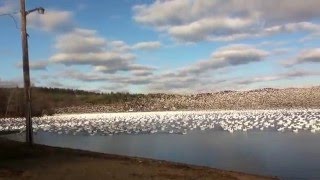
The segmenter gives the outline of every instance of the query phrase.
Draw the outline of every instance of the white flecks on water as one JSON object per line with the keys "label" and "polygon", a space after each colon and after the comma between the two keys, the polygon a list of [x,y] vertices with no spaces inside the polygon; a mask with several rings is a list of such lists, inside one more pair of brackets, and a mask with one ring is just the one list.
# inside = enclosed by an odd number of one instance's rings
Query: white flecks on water
{"label": "white flecks on water", "polygon": [[[182,134],[184,135],[193,130],[209,131],[222,130],[232,133],[238,132],[261,131],[268,131],[289,132],[298,133],[304,131],[312,133],[320,133],[320,109],[312,109],[310,110],[257,110],[235,111],[187,111],[165,112],[150,112],[128,113],[110,113],[88,114],[64,114],[52,116],[48,116],[37,118],[33,118],[33,128],[34,132],[40,131],[49,132],[60,134],[77,135],[104,135],[127,134],[153,134],[157,133]],[[0,120],[0,131],[9,131],[14,130],[25,131],[25,122],[24,118],[4,118]]]}

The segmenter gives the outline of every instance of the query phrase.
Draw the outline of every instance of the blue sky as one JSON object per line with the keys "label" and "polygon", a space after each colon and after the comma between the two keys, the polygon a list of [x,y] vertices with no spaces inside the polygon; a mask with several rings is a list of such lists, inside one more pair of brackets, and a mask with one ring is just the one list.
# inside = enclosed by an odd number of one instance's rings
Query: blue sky
{"label": "blue sky", "polygon": [[[320,40],[320,13],[317,8],[320,7],[320,0],[271,0],[267,1],[259,0],[209,0],[110,0],[106,1],[82,0],[58,0],[54,1],[34,0],[27,0],[28,9],[40,6],[46,8],[46,13],[42,15],[34,13],[28,15],[29,48],[32,83],[38,86],[81,89],[107,92],[114,91],[121,91],[139,93],[164,92],[185,93],[210,92],[225,90],[243,90],[270,87],[277,88],[318,86],[320,73]],[[20,33],[12,19],[8,16],[0,16],[1,37],[0,42],[0,86],[10,86],[21,85],[22,80],[21,57],[21,46]],[[18,0],[0,0],[0,14],[10,13],[14,16],[20,27]]]}

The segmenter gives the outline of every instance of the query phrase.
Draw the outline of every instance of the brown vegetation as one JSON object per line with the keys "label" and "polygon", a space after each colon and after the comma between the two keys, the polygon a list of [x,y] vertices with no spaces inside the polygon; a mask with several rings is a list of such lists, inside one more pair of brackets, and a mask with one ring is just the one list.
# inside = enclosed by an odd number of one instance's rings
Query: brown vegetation
{"label": "brown vegetation", "polygon": [[[57,108],[73,107],[84,106],[90,106],[96,104],[112,104],[119,103],[130,102],[137,98],[144,95],[133,94],[125,93],[115,93],[103,94],[97,93],[78,90],[66,89],[50,88],[46,88],[32,87],[32,112],[33,116],[52,115]],[[24,93],[22,88],[0,88],[0,117],[18,117],[24,116]]]}
{"label": "brown vegetation", "polygon": [[[2,88],[4,89],[0,89],[0,117],[9,117],[24,116],[24,104],[24,94],[23,89],[17,88]],[[39,89],[34,89],[33,91],[34,95],[32,97],[32,112],[33,116],[40,116],[44,114],[48,114],[49,115],[54,113],[54,110],[53,101],[49,95],[38,90]]]}

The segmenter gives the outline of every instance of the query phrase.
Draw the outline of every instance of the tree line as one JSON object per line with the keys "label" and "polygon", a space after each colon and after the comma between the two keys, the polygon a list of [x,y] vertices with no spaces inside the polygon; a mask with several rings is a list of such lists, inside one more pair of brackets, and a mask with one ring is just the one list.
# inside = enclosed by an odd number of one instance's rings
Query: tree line
{"label": "tree line", "polygon": [[[119,93],[120,92],[114,93],[99,93],[80,90],[68,89],[55,88],[37,87],[32,87],[32,116],[52,115],[57,107],[61,107],[76,106],[92,104],[107,104],[120,103],[137,100],[140,98],[144,98],[146,95],[141,94]],[[0,88],[0,117],[21,117],[25,115],[24,108],[24,92],[23,88],[20,88]]]}

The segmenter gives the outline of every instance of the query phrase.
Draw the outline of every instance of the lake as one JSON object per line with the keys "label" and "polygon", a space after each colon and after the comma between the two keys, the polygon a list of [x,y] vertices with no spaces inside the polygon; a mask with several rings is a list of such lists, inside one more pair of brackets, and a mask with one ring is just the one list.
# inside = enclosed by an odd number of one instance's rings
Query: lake
{"label": "lake", "polygon": [[[90,136],[86,135],[75,135],[61,134],[46,132],[39,132],[35,133],[35,142],[41,144],[53,146],[73,148],[98,152],[141,157],[178,162],[211,167],[216,168],[265,175],[277,176],[283,179],[320,179],[320,133],[301,132],[297,133],[289,132],[266,131],[248,132],[239,132],[231,133],[221,130],[194,130],[185,135],[164,133],[131,135],[125,134],[115,135],[111,136],[97,135]],[[22,134],[7,135],[11,139],[22,140],[24,139]]]}

